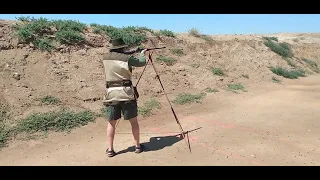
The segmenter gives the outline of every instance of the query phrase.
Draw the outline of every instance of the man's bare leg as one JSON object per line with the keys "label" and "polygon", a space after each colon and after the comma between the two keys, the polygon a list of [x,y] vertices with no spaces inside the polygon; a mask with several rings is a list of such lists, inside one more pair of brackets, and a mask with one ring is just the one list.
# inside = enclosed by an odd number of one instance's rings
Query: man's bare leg
{"label": "man's bare leg", "polygon": [[108,150],[110,151],[114,150],[113,144],[114,140],[115,132],[115,128],[117,120],[110,120],[109,122],[108,120],[107,131],[107,136],[108,146]]}
{"label": "man's bare leg", "polygon": [[133,135],[136,148],[140,148],[140,131],[138,121],[136,116],[135,118],[133,118],[129,120],[131,124],[132,132]]}

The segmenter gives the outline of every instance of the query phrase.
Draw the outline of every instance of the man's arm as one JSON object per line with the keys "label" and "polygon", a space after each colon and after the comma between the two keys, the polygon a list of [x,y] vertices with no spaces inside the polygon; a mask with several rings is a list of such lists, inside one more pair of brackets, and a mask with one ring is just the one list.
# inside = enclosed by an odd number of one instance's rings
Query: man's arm
{"label": "man's arm", "polygon": [[144,52],[143,50],[140,54],[139,58],[133,57],[135,56],[130,56],[129,60],[128,62],[129,66],[140,67],[145,66],[146,62],[145,50]]}

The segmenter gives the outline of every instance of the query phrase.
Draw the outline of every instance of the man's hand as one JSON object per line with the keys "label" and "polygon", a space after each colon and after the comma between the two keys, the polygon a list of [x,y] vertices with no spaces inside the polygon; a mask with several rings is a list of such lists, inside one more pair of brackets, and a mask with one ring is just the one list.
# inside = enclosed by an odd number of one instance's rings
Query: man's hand
{"label": "man's hand", "polygon": [[146,57],[147,49],[143,49],[141,52],[142,55],[143,53]]}

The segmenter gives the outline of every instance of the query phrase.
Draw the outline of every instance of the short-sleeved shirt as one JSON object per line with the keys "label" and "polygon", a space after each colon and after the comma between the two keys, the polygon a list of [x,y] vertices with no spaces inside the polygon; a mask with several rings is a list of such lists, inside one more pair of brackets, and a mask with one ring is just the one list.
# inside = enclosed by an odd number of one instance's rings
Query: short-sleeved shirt
{"label": "short-sleeved shirt", "polygon": [[136,67],[140,67],[145,66],[146,62],[146,58],[144,54],[145,53],[140,53],[140,54],[139,58],[133,57],[135,56],[131,56],[130,55],[129,60],[128,62],[129,66],[133,67],[131,66]]}

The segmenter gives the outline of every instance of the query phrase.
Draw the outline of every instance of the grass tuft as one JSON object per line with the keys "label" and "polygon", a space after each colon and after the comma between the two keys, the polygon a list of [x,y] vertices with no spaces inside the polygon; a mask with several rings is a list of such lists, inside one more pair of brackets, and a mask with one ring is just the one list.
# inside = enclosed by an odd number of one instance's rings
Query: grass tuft
{"label": "grass tuft", "polygon": [[153,99],[150,100],[145,102],[144,105],[138,108],[138,113],[142,115],[143,117],[147,117],[152,115],[154,110],[156,109],[160,109],[162,108],[161,104],[157,100]]}
{"label": "grass tuft", "polygon": [[165,63],[166,65],[171,66],[175,64],[176,61],[177,60],[171,57],[160,55],[157,59],[156,58],[157,62],[161,63]]}
{"label": "grass tuft", "polygon": [[40,98],[41,103],[47,105],[55,105],[60,103],[60,100],[58,98],[51,96],[44,96],[46,97]]}
{"label": "grass tuft", "polygon": [[183,105],[184,104],[196,102],[197,103],[201,103],[201,99],[205,96],[205,93],[194,94],[186,93],[181,93],[183,94],[179,94],[173,102],[177,104]]}
{"label": "grass tuft", "polygon": [[30,115],[26,118],[20,121],[18,125],[17,129],[19,132],[23,132],[34,133],[40,131],[44,132],[49,131],[69,131],[77,127],[86,125],[90,122],[94,122],[94,115],[93,113],[89,111],[75,112],[68,110],[61,110],[59,111],[52,111],[44,113],[34,113]]}
{"label": "grass tuft", "polygon": [[221,68],[211,67],[211,70],[213,74],[220,76],[224,76],[225,74]]}

